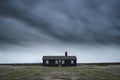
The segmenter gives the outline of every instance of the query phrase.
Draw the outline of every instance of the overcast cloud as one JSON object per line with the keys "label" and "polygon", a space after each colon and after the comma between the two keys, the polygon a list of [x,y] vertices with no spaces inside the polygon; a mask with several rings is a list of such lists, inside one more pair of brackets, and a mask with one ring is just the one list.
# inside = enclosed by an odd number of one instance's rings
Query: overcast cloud
{"label": "overcast cloud", "polygon": [[[10,55],[16,57],[20,55],[16,55],[16,56],[11,53],[11,51],[14,47],[14,53],[20,52],[19,51],[21,48],[17,48],[22,46],[22,48],[29,47],[38,46],[44,50],[46,49],[42,47],[43,45],[49,48],[48,46],[51,45],[53,49],[58,49],[58,46],[55,45],[59,45],[63,47],[64,47],[63,52],[69,47],[71,49],[67,49],[69,50],[73,50],[73,53],[70,54],[83,54],[84,55],[88,52],[84,52],[84,50],[88,49],[89,48],[84,48],[82,53],[81,53],[79,49],[82,49],[77,46],[78,45],[82,45],[80,46],[87,45],[91,46],[90,45],[95,48],[97,44],[105,46],[105,50],[110,44],[113,48],[109,48],[111,51],[111,49],[118,55],[115,55],[114,59],[109,60],[112,61],[120,61],[117,57],[119,55],[120,35],[120,0],[0,0],[0,49],[1,53],[0,54],[2,57],[0,61],[1,62],[9,62],[10,58],[4,58],[8,61],[4,61],[3,57],[7,57],[6,53]],[[37,56],[43,56],[44,51],[39,51],[40,54]],[[100,53],[99,48],[98,46],[98,51],[94,53]],[[114,55],[114,53],[109,52],[109,54]],[[29,60],[25,62],[35,62]],[[26,55],[28,54],[25,52],[21,52]],[[99,60],[103,61],[107,61],[105,59],[103,60],[99,59]],[[75,50],[79,52],[75,53],[74,53]],[[87,62],[87,57],[85,61],[82,62]],[[58,54],[60,51],[62,50],[58,50]],[[55,52],[52,53],[55,54]],[[66,45],[61,45],[64,44]],[[47,51],[50,52],[52,51]],[[91,55],[93,54],[88,54]]]}

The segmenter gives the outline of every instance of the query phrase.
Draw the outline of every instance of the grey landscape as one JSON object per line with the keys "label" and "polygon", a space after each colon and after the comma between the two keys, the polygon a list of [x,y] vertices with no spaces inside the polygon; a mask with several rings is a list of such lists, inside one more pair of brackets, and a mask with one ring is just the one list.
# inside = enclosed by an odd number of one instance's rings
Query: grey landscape
{"label": "grey landscape", "polygon": [[[0,80],[120,80],[120,0],[0,0]],[[77,66],[73,67],[68,66],[66,67],[52,67],[40,65],[42,64],[42,57],[47,55],[52,56],[63,56],[65,51],[67,51],[69,56],[77,56]]]}
{"label": "grey landscape", "polygon": [[115,65],[110,64],[104,65],[95,65],[91,64],[89,65],[81,64],[83,65],[79,65],[75,67],[46,67],[39,65],[28,65],[30,66],[26,65],[0,65],[0,80],[120,80],[120,66],[119,64]]}

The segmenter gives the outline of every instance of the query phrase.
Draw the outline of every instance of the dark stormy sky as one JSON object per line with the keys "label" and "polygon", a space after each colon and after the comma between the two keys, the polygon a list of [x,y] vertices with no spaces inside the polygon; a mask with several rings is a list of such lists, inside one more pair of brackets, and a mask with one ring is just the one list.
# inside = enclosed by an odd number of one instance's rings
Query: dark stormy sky
{"label": "dark stormy sky", "polygon": [[0,63],[6,63],[33,62],[41,62],[41,59],[43,55],[64,55],[64,51],[69,51],[67,52],[71,55],[76,55],[78,58],[78,62],[120,62],[120,49],[119,51],[120,45],[120,0],[0,0]]}

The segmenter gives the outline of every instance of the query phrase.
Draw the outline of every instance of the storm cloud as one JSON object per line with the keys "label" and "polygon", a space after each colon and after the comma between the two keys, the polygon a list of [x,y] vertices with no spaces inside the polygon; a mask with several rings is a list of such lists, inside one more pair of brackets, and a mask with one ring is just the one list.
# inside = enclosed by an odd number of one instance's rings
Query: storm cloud
{"label": "storm cloud", "polygon": [[32,63],[33,62],[42,62],[41,60],[43,55],[64,55],[64,51],[69,51],[67,52],[71,55],[76,55],[78,59],[78,62],[119,62],[120,60],[119,47],[120,49],[120,0],[0,0],[0,63],[21,63],[28,62]]}
{"label": "storm cloud", "polygon": [[55,41],[60,41],[70,43],[82,43],[86,44],[90,43],[111,44],[111,43],[118,44],[120,43],[120,1],[118,0],[18,0],[0,0],[0,43],[3,44],[17,44],[28,41],[32,41],[34,42],[36,41],[41,42],[45,40],[46,42],[50,39],[52,39]]}

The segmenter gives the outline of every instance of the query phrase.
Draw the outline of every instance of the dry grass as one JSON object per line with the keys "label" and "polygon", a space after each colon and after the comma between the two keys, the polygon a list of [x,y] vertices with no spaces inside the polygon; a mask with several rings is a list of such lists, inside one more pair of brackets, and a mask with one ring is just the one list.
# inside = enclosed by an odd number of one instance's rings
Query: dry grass
{"label": "dry grass", "polygon": [[84,65],[73,67],[50,67],[34,66],[2,66],[1,64],[0,69],[0,80],[120,80],[120,65],[108,66],[102,66]]}

